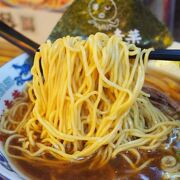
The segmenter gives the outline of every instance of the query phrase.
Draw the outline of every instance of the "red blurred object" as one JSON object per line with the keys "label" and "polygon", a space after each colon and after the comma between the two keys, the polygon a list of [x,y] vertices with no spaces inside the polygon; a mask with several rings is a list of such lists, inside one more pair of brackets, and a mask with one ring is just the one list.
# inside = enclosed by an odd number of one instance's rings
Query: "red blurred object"
{"label": "red blurred object", "polygon": [[6,6],[17,7],[29,7],[37,9],[44,9],[57,10],[55,11],[60,10],[73,1],[71,0],[2,0],[2,1]]}
{"label": "red blurred object", "polygon": [[168,0],[164,0],[164,4],[163,17],[164,22],[168,25],[168,27],[172,28],[172,25],[174,25],[174,15],[175,11],[174,13],[175,7],[173,6],[175,6],[174,2],[176,1]]}
{"label": "red blurred object", "polygon": [[12,93],[13,99],[15,99],[21,96],[21,92],[20,92],[17,90],[16,90]]}
{"label": "red blurred object", "polygon": [[5,106],[9,109],[12,107],[13,103],[12,101],[8,100],[4,100],[4,102]]}

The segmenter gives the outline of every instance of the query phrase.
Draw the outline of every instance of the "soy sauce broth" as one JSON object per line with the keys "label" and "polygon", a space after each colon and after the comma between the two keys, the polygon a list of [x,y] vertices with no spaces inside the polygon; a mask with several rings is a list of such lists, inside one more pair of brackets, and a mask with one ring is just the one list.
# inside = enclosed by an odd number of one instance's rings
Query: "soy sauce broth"
{"label": "soy sauce broth", "polygon": [[[149,179],[158,180],[162,178],[162,171],[160,166],[162,157],[167,155],[171,155],[175,157],[175,153],[172,151],[160,150],[149,152],[141,152],[141,160],[140,164],[141,164],[151,158],[155,159],[145,168],[139,172],[135,172],[122,156],[118,156],[114,159],[104,166],[100,168],[95,168],[89,169],[90,162],[88,161],[85,163],[79,165],[71,163],[68,164],[68,168],[64,169],[63,165],[55,166],[57,167],[52,167],[47,164],[40,162],[32,162],[30,163],[22,160],[18,160],[12,159],[13,164],[27,177],[34,180],[71,180],[145,180]],[[131,156],[127,153],[126,155]]]}

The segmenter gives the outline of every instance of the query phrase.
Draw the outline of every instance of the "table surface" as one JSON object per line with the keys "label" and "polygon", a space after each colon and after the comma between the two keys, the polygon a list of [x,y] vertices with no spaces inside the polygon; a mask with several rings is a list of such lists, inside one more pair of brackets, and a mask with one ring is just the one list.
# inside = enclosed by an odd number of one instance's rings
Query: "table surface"
{"label": "table surface", "polygon": [[[2,20],[10,26],[14,28],[18,31],[31,39],[36,42],[40,44],[45,41],[51,32],[53,28],[61,17],[63,13],[63,10],[55,10],[57,11],[50,10],[43,8],[30,8],[24,7],[16,8],[12,6],[8,6],[8,5],[1,2],[0,3],[0,19]],[[11,44],[4,40],[0,37],[0,66],[7,62],[13,58],[21,54],[23,51]]]}

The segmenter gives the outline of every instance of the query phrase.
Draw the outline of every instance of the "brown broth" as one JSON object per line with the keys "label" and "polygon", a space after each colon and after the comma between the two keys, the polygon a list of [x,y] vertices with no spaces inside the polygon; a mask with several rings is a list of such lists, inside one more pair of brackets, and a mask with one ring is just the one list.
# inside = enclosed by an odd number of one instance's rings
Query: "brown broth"
{"label": "brown broth", "polygon": [[[11,159],[13,164],[18,168],[20,172],[30,179],[37,180],[152,180],[158,180],[162,178],[162,172],[160,165],[162,157],[169,155],[176,157],[175,151],[172,151],[159,149],[155,151],[141,152],[141,160],[140,165],[151,158],[155,159],[146,167],[142,171],[136,172],[130,166],[124,158],[120,155],[113,159],[104,166],[100,168],[95,168],[89,169],[90,160],[85,163],[77,164],[69,163],[67,168],[64,168],[63,165],[55,166],[50,166],[50,165],[35,161],[36,162],[31,162],[20,160],[15,159]],[[1,136],[0,139],[5,142],[7,136]],[[14,154],[18,154],[11,149],[10,150]],[[127,153],[126,155],[130,157],[131,155]]]}
{"label": "brown broth", "polygon": [[[96,168],[89,169],[89,161],[85,163],[81,164],[72,164],[70,162],[64,171],[62,165],[54,167],[49,166],[41,162],[27,162],[22,160],[18,160],[12,159],[14,164],[23,174],[31,179],[36,180],[52,180],[56,179],[59,180],[117,180],[132,180],[157,179],[161,179],[162,175],[162,171],[160,168],[160,162],[162,157],[166,155],[171,155],[175,156],[174,152],[163,150],[156,150],[158,151],[146,152],[141,152],[141,160],[140,164],[151,158],[155,159],[145,168],[139,172],[133,172],[133,170],[130,166],[122,156],[118,156],[118,157],[112,160],[107,164],[101,168],[96,169]],[[130,158],[130,154],[127,154]]]}

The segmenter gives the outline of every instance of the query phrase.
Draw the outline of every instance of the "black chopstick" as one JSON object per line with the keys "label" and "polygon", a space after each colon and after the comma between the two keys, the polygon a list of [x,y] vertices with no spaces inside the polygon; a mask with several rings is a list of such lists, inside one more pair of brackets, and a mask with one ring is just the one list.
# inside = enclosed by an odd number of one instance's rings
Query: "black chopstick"
{"label": "black chopstick", "polygon": [[158,49],[160,50],[155,50],[150,53],[149,58],[151,60],[160,60],[175,61],[180,61],[180,50],[170,49]]}
{"label": "black chopstick", "polygon": [[37,50],[38,49],[40,45],[33,41],[28,38],[15,30],[6,24],[2,21],[0,21],[0,36],[1,36],[5,39],[18,47],[26,52],[31,55],[34,55]]}
{"label": "black chopstick", "polygon": [[[17,46],[26,52],[31,55],[34,55],[35,53],[38,49],[40,45],[33,41],[28,38],[15,30],[4,23],[5,22],[0,21],[0,36],[1,36],[12,43],[13,44]],[[151,52],[149,56],[149,60],[161,60],[176,61],[180,61],[180,50],[174,50],[163,49],[161,50],[155,50]]]}

